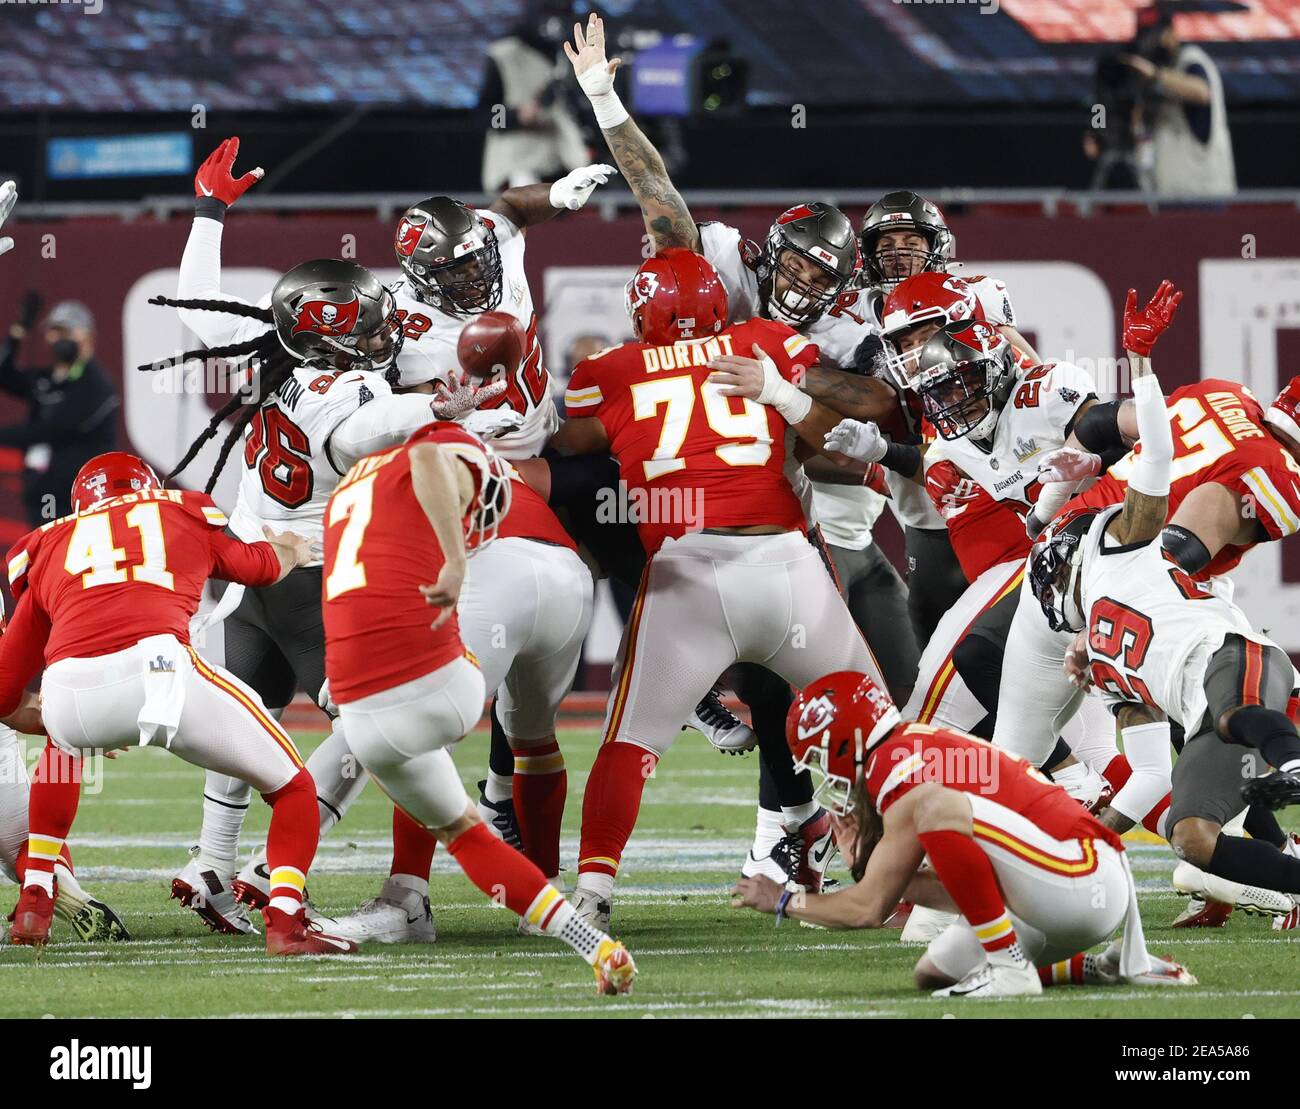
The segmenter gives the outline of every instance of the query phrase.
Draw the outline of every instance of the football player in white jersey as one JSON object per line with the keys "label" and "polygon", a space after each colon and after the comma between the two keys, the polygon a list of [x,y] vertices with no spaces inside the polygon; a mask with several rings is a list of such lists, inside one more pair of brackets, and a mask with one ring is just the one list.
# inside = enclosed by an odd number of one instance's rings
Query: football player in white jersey
{"label": "football player in white jersey", "polygon": [[[1294,685],[1294,670],[1286,653],[1250,626],[1242,612],[1213,586],[1194,581],[1161,541],[1166,528],[1174,443],[1164,397],[1148,356],[1130,349],[1135,409],[1142,451],[1136,456],[1121,505],[1063,513],[1035,545],[1029,564],[1030,587],[1053,631],[1077,633],[1066,668],[1077,685],[1094,685],[1112,706],[1135,766],[1141,751],[1163,784],[1172,781],[1173,797],[1165,819],[1168,838],[1178,857],[1229,881],[1300,896],[1300,859],[1264,841],[1222,834],[1222,826],[1252,803],[1274,808],[1300,803],[1300,736],[1285,711]],[[1168,325],[1181,294],[1164,285],[1147,311],[1149,345]],[[1187,737],[1176,766],[1170,770],[1169,720],[1181,724]]]}
{"label": "football player in white jersey", "polygon": [[[728,298],[728,324],[759,317],[779,321],[809,336],[822,323],[814,341],[827,344],[823,363],[852,368],[855,349],[878,329],[874,319],[827,315],[856,280],[859,268],[858,247],[851,222],[836,207],[818,202],[796,206],[776,217],[761,248],[745,241],[737,229],[714,221],[697,225],[669,177],[659,154],[626,111],[612,87],[619,60],[606,60],[603,20],[593,12],[585,27],[574,26],[574,42],[564,46],[617,164],[641,206],[647,229],[657,250],[681,246],[703,255],[718,273]],[[750,706],[761,752],[760,803],[754,843],[743,866],[744,875],[763,873],[784,881],[778,859],[797,854],[804,864],[814,855],[828,864],[832,853],[828,817],[812,799],[810,781],[794,773],[783,738],[784,718],[791,697],[787,686],[758,666],[748,665],[734,669],[738,696]],[[790,475],[813,527],[823,506],[838,523],[839,562],[879,590],[881,603],[865,600],[880,618],[874,643],[891,686],[905,693],[913,680],[917,651],[889,617],[902,607],[902,581],[870,542],[869,521],[880,505],[858,477],[848,486],[832,464],[809,469],[827,482],[816,498],[800,467],[792,461]],[[843,404],[897,407],[893,391],[885,383],[825,367],[808,372],[806,390],[840,411]],[[845,394],[836,400],[822,395],[838,389]]]}
{"label": "football player in white jersey", "polygon": [[[28,802],[32,784],[29,779],[17,733],[13,727],[0,723],[0,872],[12,881],[19,881],[18,864],[27,845],[28,827]],[[120,918],[104,903],[89,896],[78,884],[65,860],[55,865],[58,878],[55,913],[72,925],[83,941],[128,938],[128,933]],[[14,181],[0,182],[0,229],[17,203],[18,193]],[[13,248],[13,238],[0,236],[0,256]],[[5,940],[6,924],[0,920],[0,943]],[[0,628],[4,620],[3,602],[0,600]]]}
{"label": "football player in white jersey", "polygon": [[[614,170],[594,165],[552,184],[510,190],[481,214],[442,197],[410,209],[399,225],[396,245],[399,262],[416,267],[440,293],[395,296],[384,288],[392,346],[381,365],[383,380],[349,376],[339,387],[310,371],[299,371],[253,416],[234,527],[246,516],[289,514],[310,533],[319,532],[322,509],[339,478],[356,459],[404,439],[434,418],[460,419],[485,436],[504,436],[504,452],[514,458],[530,457],[553,428],[554,413],[522,264],[523,229],[563,210],[576,210]],[[261,177],[261,169],[234,178],[237,138],[219,146],[196,176],[196,217],[181,268],[182,316],[201,338],[221,349],[270,342],[264,312],[227,311],[232,300],[220,292],[220,236],[226,208]],[[227,664],[238,668],[242,657],[256,673],[245,677],[279,683],[273,705],[285,705],[297,686],[315,696],[323,684],[318,567],[308,567],[299,591],[276,600],[274,613],[243,597],[220,606],[227,612]],[[226,886],[248,797],[244,784],[210,776],[205,791],[205,815],[198,855],[176,879],[174,893],[220,931],[243,930],[243,915]],[[455,362],[455,345],[467,313],[506,308],[526,322],[532,349],[511,377],[479,385],[464,378]],[[320,803],[322,834],[338,821],[365,784],[337,726],[310,759]],[[257,854],[238,876],[244,898],[257,901],[265,878]],[[459,228],[466,236],[445,246],[459,261],[450,271],[423,265],[437,257],[438,234]],[[424,906],[414,939],[433,936],[425,888],[415,900]],[[312,491],[305,502],[285,490],[291,472]],[[508,775],[504,805],[489,805],[486,820],[505,813],[511,826]],[[579,586],[573,603],[579,618],[590,611],[590,600]],[[294,355],[292,333],[280,326],[279,341]],[[419,836],[413,823],[396,820],[394,827]],[[466,583],[466,602],[478,595],[469,574]],[[510,406],[479,411],[482,403],[502,401]],[[498,241],[508,239],[504,268]],[[509,613],[495,623],[514,627]],[[257,512],[244,512],[246,501],[256,503]],[[338,309],[325,305],[332,322]]]}

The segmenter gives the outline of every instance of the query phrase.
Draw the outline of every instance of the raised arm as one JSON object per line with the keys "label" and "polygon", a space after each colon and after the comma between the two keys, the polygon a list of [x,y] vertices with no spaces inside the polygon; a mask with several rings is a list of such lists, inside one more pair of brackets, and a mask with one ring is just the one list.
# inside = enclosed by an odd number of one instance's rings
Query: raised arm
{"label": "raised arm", "polygon": [[[264,175],[260,166],[235,179],[233,173],[234,162],[239,150],[239,138],[225,139],[200,167],[195,176],[195,216],[180,264],[177,299],[247,302],[221,290],[221,248],[224,220],[227,208]],[[266,330],[266,324],[247,318],[194,309],[178,309],[180,320],[208,346],[221,346],[244,341]]]}
{"label": "raised arm", "polygon": [[702,249],[698,229],[684,201],[672,183],[660,154],[630,117],[614,89],[614,75],[622,60],[606,60],[603,20],[593,11],[584,30],[580,24],[574,24],[574,44],[564,43],[564,49],[580,85],[590,100],[597,121],[619,168],[640,205],[647,230],[658,250],[670,247],[683,247],[697,252]]}
{"label": "raised arm", "polygon": [[1165,524],[1173,448],[1172,434],[1164,396],[1151,364],[1150,354],[1155,341],[1170,325],[1183,294],[1166,279],[1143,310],[1137,310],[1135,290],[1129,289],[1123,316],[1123,341],[1130,362],[1135,415],[1142,449],[1138,454],[1130,475],[1121,514],[1109,527],[1109,534],[1121,544],[1147,541],[1156,537]]}
{"label": "raised arm", "polygon": [[592,164],[574,170],[551,184],[543,183],[516,187],[505,190],[490,206],[490,210],[503,215],[522,231],[532,226],[549,220],[563,211],[576,211],[585,205],[597,186],[603,184],[616,174],[615,168],[604,164]]}

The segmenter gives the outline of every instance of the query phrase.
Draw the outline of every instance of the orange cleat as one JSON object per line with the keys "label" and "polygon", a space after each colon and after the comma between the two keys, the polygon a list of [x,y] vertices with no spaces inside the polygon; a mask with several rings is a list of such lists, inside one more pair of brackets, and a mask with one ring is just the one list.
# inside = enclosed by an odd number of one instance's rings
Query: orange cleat
{"label": "orange cleat", "polygon": [[622,943],[606,938],[601,943],[594,969],[597,985],[597,996],[612,996],[630,993],[637,970],[631,955]]}
{"label": "orange cleat", "polygon": [[44,946],[48,941],[54,910],[54,898],[39,886],[23,887],[12,918],[13,923],[10,931],[9,942],[15,945]]}
{"label": "orange cleat", "polygon": [[358,950],[357,944],[350,940],[330,935],[307,924],[302,910],[292,916],[275,908],[269,907],[262,912],[266,928],[266,947],[268,954],[287,956],[310,955],[337,955],[354,953]]}

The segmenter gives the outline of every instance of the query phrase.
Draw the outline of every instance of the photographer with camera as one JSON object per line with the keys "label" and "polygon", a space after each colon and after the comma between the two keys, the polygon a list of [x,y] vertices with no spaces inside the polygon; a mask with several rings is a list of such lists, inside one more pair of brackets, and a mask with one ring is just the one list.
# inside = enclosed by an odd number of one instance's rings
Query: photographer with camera
{"label": "photographer with camera", "polygon": [[1196,0],[1178,4],[1161,0],[1137,12],[1137,31],[1130,51],[1101,57],[1096,72],[1097,101],[1105,110],[1104,125],[1085,137],[1085,152],[1097,161],[1091,187],[1135,187],[1171,198],[1230,195],[1236,191],[1235,167],[1222,83],[1217,67],[1203,48],[1182,41],[1174,24],[1174,13],[1197,10]]}
{"label": "photographer with camera", "polygon": [[0,446],[24,449],[23,503],[29,523],[35,527],[71,513],[70,488],[83,463],[100,454],[116,449],[116,414],[120,401],[108,375],[94,357],[94,319],[89,309],[78,301],[63,301],[54,307],[44,321],[44,338],[50,349],[53,363],[44,368],[22,372],[16,365],[18,349],[34,324],[40,304],[39,295],[30,292],[25,296],[20,321],[10,328],[8,338],[0,353],[0,390],[29,401],[27,420],[0,428]]}

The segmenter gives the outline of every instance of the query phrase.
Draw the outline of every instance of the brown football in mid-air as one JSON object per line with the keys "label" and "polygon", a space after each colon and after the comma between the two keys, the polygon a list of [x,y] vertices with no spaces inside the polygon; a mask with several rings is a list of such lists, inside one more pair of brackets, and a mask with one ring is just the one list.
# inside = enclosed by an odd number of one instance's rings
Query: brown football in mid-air
{"label": "brown football in mid-air", "polygon": [[526,353],[527,338],[523,327],[513,315],[499,311],[489,311],[477,316],[463,328],[458,340],[457,355],[461,368],[473,378],[488,379],[500,373],[511,374],[518,368]]}

